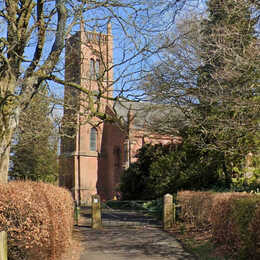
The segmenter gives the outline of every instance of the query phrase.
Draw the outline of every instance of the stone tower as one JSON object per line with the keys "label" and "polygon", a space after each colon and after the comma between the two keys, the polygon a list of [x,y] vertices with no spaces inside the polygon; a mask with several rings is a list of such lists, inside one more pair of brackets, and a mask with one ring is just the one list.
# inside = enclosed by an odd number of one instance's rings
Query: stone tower
{"label": "stone tower", "polygon": [[[81,25],[81,30],[67,40],[66,45],[65,74],[66,81],[72,83],[70,86],[65,86],[64,97],[65,106],[64,109],[64,134],[61,140],[60,171],[60,185],[66,187],[71,190],[74,198],[79,204],[89,203],[91,195],[97,194],[98,169],[100,162],[102,136],[104,125],[92,113],[98,109],[104,112],[110,101],[105,97],[112,97],[113,93],[113,72],[112,68],[113,60],[113,39],[111,31],[111,23],[107,24],[107,34],[99,33],[95,31],[89,32],[85,31],[83,25]],[[73,88],[73,83],[78,83],[85,92]],[[102,96],[101,101],[95,104],[97,98],[87,93],[93,93],[97,96]]]}

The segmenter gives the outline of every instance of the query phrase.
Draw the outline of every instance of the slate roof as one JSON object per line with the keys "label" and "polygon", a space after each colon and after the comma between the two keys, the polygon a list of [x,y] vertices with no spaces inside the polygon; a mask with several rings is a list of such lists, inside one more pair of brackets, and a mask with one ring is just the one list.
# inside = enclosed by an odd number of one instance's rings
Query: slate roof
{"label": "slate roof", "polygon": [[138,129],[143,129],[153,121],[159,120],[163,118],[163,117],[167,117],[169,113],[173,113],[177,116],[182,113],[179,110],[170,108],[168,106],[160,104],[155,104],[147,102],[124,101],[123,101],[119,101],[114,104],[114,109],[117,114],[117,116],[121,117],[124,121],[126,124],[128,119],[127,119],[129,111],[129,109],[134,116],[133,122],[133,128]]}

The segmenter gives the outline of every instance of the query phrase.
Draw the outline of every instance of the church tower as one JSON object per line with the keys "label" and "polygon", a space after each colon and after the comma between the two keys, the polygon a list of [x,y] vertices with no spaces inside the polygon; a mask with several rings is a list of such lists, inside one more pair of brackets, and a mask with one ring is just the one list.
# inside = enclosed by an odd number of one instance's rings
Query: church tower
{"label": "church tower", "polygon": [[[64,91],[64,121],[63,128],[64,134],[61,140],[60,169],[59,181],[61,186],[64,186],[71,190],[74,198],[79,204],[89,203],[92,195],[97,193],[98,170],[100,158],[102,137],[104,124],[95,116],[95,112],[99,111],[104,112],[110,101],[107,97],[113,97],[113,72],[112,68],[113,60],[113,38],[111,30],[111,23],[107,24],[107,34],[100,33],[95,31],[89,32],[85,31],[83,25],[81,25],[81,30],[66,40],[65,77],[67,83],[69,82]],[[83,91],[73,88],[73,83],[80,85]]]}

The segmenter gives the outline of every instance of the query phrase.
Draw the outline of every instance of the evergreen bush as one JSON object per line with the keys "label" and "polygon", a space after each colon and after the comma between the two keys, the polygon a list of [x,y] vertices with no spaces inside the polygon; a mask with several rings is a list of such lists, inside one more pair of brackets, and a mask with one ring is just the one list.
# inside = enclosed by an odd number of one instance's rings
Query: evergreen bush
{"label": "evergreen bush", "polygon": [[218,187],[226,187],[226,178],[223,173],[222,164],[217,163],[218,159],[221,155],[218,151],[215,152],[201,151],[194,145],[184,142],[181,146],[177,147],[173,145],[167,145],[157,144],[155,145],[147,144],[140,149],[137,155],[138,160],[129,167],[122,175],[120,188],[123,200],[134,200],[138,199],[147,200],[151,200],[162,197],[164,194],[168,193],[173,194],[180,190],[188,189],[193,190],[210,189]]}

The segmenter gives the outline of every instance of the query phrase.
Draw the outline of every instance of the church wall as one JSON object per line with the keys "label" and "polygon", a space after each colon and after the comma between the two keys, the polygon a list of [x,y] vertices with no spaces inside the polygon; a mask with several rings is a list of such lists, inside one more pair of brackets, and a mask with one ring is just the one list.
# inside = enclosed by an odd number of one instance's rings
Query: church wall
{"label": "church wall", "polygon": [[[61,143],[60,170],[60,184],[72,190],[75,200],[82,204],[87,202],[90,198],[90,195],[97,193],[96,187],[97,185],[99,158],[101,153],[102,125],[97,126],[100,120],[96,118],[91,118],[91,122],[88,121],[88,114],[91,108],[87,94],[69,87],[65,86],[64,101],[66,105],[64,108],[64,119],[69,118],[74,124],[76,129],[65,129],[66,133],[72,133],[76,136],[72,139],[66,138],[62,138]],[[113,96],[113,90],[112,84],[113,80],[112,60],[113,52],[111,28],[108,24],[107,34],[101,34],[97,32],[85,32],[82,26],[81,31],[70,37],[66,42],[66,49],[65,62],[66,68],[65,75],[65,79],[77,83],[87,91],[94,91],[94,93],[100,93],[105,96]],[[98,133],[96,151],[90,149],[90,129],[95,126]],[[99,70],[100,74],[90,74],[90,61],[92,58],[96,64],[100,64]],[[102,111],[108,103],[107,99],[103,99]],[[103,78],[99,76],[105,71]]]}
{"label": "church wall", "polygon": [[136,155],[137,155],[139,149],[141,149],[144,144],[153,144],[151,145],[159,144],[163,144],[165,145],[170,143],[173,144],[180,144],[182,141],[180,137],[175,137],[165,136],[157,134],[152,134],[145,131],[144,130],[130,129],[130,162],[132,163],[137,161]]}
{"label": "church wall", "polygon": [[68,158],[63,157],[59,158],[59,173],[60,171],[59,178],[59,185],[62,186],[66,187],[71,190],[73,188],[74,184],[74,179],[71,173],[72,172],[74,172],[74,158],[72,157]]}
{"label": "church wall", "polygon": [[98,164],[97,161],[97,157],[84,156],[80,156],[79,166],[80,170],[79,174],[80,176],[80,198],[81,204],[90,204],[91,202],[91,195],[93,195],[97,193],[96,189],[97,177],[97,168]]}
{"label": "church wall", "polygon": [[[96,189],[98,178],[98,164],[100,155],[101,143],[101,139],[103,128],[103,123],[97,126],[88,124],[84,124],[80,126],[79,135],[80,138],[78,139],[79,143],[78,145],[79,161],[79,171],[80,181],[79,185],[81,190],[80,195],[81,193],[80,200],[82,204],[88,203],[89,205],[91,196],[97,193],[97,187]],[[97,130],[96,143],[96,151],[91,151],[90,146],[90,133],[93,126]],[[91,121],[94,123],[95,118]],[[98,122],[98,119],[95,120]]]}
{"label": "church wall", "polygon": [[98,177],[97,189],[103,200],[113,199],[116,195],[120,179],[120,175],[121,175],[124,169],[124,162],[127,158],[124,158],[124,144],[126,136],[124,132],[115,124],[107,122],[105,122],[103,132],[101,143],[101,151],[99,160]]}

